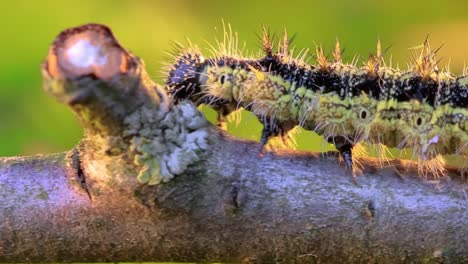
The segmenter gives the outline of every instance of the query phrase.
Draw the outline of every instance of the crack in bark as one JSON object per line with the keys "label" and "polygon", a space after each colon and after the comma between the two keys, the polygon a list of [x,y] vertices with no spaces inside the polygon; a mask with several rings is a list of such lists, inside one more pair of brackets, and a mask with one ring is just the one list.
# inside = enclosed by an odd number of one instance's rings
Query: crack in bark
{"label": "crack in bark", "polygon": [[81,165],[81,163],[79,160],[79,164],[77,174],[77,179],[80,183],[80,185],[85,192],[86,192],[91,202],[93,200],[90,192],[86,182],[86,177]]}
{"label": "crack in bark", "polygon": [[231,190],[231,194],[232,204],[233,204],[235,208],[240,208],[240,202],[238,198],[239,198],[239,187],[235,185],[233,185]]}
{"label": "crack in bark", "polygon": [[80,186],[83,191],[85,191],[91,202],[93,200],[90,191],[86,182],[86,176],[84,171],[82,167],[82,163],[80,157],[80,153],[78,147],[74,147],[70,154],[71,166],[73,170],[73,174]]}

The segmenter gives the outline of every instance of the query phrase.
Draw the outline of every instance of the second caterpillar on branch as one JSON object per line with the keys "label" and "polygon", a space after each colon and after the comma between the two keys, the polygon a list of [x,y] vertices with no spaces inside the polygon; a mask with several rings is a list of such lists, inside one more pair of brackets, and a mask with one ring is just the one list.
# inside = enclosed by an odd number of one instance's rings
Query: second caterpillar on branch
{"label": "second caterpillar on branch", "polygon": [[328,61],[321,48],[316,49],[316,66],[304,62],[305,51],[295,58],[291,54],[286,31],[279,42],[277,52],[273,53],[273,40],[264,28],[262,39],[262,44],[265,56],[259,59],[244,58],[239,54],[231,31],[226,31],[224,40],[215,51],[213,58],[205,59],[199,50],[193,47],[181,50],[167,73],[167,89],[175,101],[189,99],[198,104],[208,104],[218,112],[218,121],[223,122],[226,115],[240,107],[252,112],[263,125],[261,140],[261,149],[272,136],[284,136],[297,125],[316,132],[336,146],[349,169],[353,168],[352,150],[355,145],[364,142],[402,148],[412,148],[420,166],[421,174],[441,174],[444,169],[439,157],[443,154],[455,154],[463,156],[465,161],[468,154],[468,76],[456,76],[438,69],[435,54],[431,49],[427,40],[415,56],[409,70],[403,71],[385,66],[379,42],[375,53],[361,67],[343,63],[338,41],[333,54],[333,61]]}

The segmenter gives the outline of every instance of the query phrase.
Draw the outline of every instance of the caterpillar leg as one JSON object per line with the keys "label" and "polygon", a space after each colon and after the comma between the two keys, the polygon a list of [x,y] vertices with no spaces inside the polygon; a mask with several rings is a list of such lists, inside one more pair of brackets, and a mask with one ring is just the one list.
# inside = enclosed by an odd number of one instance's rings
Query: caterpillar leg
{"label": "caterpillar leg", "polygon": [[346,174],[351,174],[354,182],[356,176],[356,172],[355,163],[353,159],[353,149],[354,145],[343,137],[333,137],[328,140],[329,142],[334,144],[339,153],[340,157],[343,159],[345,166],[345,170]]}
{"label": "caterpillar leg", "polygon": [[287,131],[281,135],[281,142],[283,146],[289,149],[297,149],[297,144],[295,136],[299,131],[299,128],[296,126]]}
{"label": "caterpillar leg", "polygon": [[467,182],[468,182],[468,155],[463,155],[464,159],[464,164],[463,164],[461,169],[460,170],[460,175],[462,179],[463,180]]}
{"label": "caterpillar leg", "polygon": [[280,132],[279,131],[278,129],[272,128],[268,126],[264,125],[261,136],[260,143],[260,154],[263,155],[264,153],[265,146],[268,142],[268,141],[271,137],[278,136]]}
{"label": "caterpillar leg", "polygon": [[265,153],[265,147],[269,140],[273,137],[281,136],[284,142],[285,141],[286,141],[288,137],[288,133],[291,129],[295,127],[295,124],[293,124],[289,122],[281,122],[275,119],[269,118],[260,118],[259,116],[259,120],[262,122],[263,126],[262,132],[260,140],[260,156],[263,156]]}
{"label": "caterpillar leg", "polygon": [[227,116],[234,110],[227,106],[221,106],[214,109],[217,111],[217,117],[216,126],[223,130],[227,131]]}
{"label": "caterpillar leg", "polygon": [[218,112],[216,122],[216,126],[221,129],[226,131],[227,129],[227,119],[225,114]]}
{"label": "caterpillar leg", "polygon": [[462,168],[460,170],[460,174],[461,178],[463,181],[468,182],[468,164],[464,164]]}
{"label": "caterpillar leg", "polygon": [[339,152],[342,159],[344,160],[345,166],[346,169],[351,171],[352,173],[353,171],[353,163],[352,150],[353,146],[351,143],[347,143],[338,147],[337,145],[337,148]]}
{"label": "caterpillar leg", "polygon": [[264,118],[258,117],[263,126],[262,132],[260,140],[260,156],[264,156],[265,152],[265,147],[268,142],[270,138],[275,137],[281,134],[282,132],[279,125],[278,124],[277,120],[270,118]]}
{"label": "caterpillar leg", "polygon": [[352,151],[354,146],[350,142],[345,144],[338,147],[337,148],[339,152],[341,157],[343,160],[345,164],[345,175],[350,175],[354,184],[358,185],[357,181],[356,180],[356,175],[360,173],[360,169],[357,168],[355,163],[353,159]]}

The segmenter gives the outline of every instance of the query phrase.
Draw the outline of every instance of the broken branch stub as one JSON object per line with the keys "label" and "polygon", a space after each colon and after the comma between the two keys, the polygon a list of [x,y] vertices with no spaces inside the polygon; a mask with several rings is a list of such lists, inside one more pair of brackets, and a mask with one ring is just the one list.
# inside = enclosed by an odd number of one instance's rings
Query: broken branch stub
{"label": "broken branch stub", "polygon": [[[146,72],[142,61],[121,46],[107,27],[95,23],[65,30],[59,34],[49,51],[47,59],[43,66],[43,74],[45,82],[45,90],[61,102],[70,106],[81,122],[85,131],[84,138],[75,150],[73,159],[78,159],[85,175],[92,180],[106,184],[123,183],[132,190],[139,183],[157,184],[171,179],[175,175],[180,174],[190,165],[200,160],[203,152],[207,147],[208,123],[192,104],[183,103],[176,106],[171,104],[164,91],[151,80]],[[133,178],[127,175],[136,175]]]}

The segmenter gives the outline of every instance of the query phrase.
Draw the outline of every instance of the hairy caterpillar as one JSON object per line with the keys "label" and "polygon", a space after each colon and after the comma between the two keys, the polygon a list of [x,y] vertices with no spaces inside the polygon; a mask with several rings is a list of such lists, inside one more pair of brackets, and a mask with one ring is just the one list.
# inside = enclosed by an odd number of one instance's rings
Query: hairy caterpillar
{"label": "hairy caterpillar", "polygon": [[273,53],[273,40],[264,27],[262,38],[262,45],[265,56],[259,59],[243,58],[239,52],[231,30],[225,32],[225,38],[214,51],[214,57],[205,59],[199,50],[193,47],[184,50],[177,55],[168,72],[166,86],[174,100],[189,99],[199,104],[203,103],[212,106],[219,114],[218,122],[222,123],[226,115],[241,107],[255,114],[264,126],[261,138],[262,149],[270,137],[284,135],[296,125],[316,132],[335,145],[345,162],[347,168],[353,168],[352,148],[361,142],[366,142],[400,148],[413,148],[413,157],[420,161],[421,174],[431,173],[437,175],[443,172],[443,166],[438,155],[455,154],[463,156],[466,164],[468,153],[468,76],[456,76],[438,69],[435,56],[438,51],[431,51],[428,40],[420,47],[409,70],[403,71],[385,66],[379,40],[376,55],[371,55],[361,68],[354,63],[343,64],[338,40],[333,55],[333,61],[329,62],[320,46],[316,50],[316,66],[304,62],[305,51],[294,57],[289,49],[289,41],[285,31],[279,42],[277,52]]}

